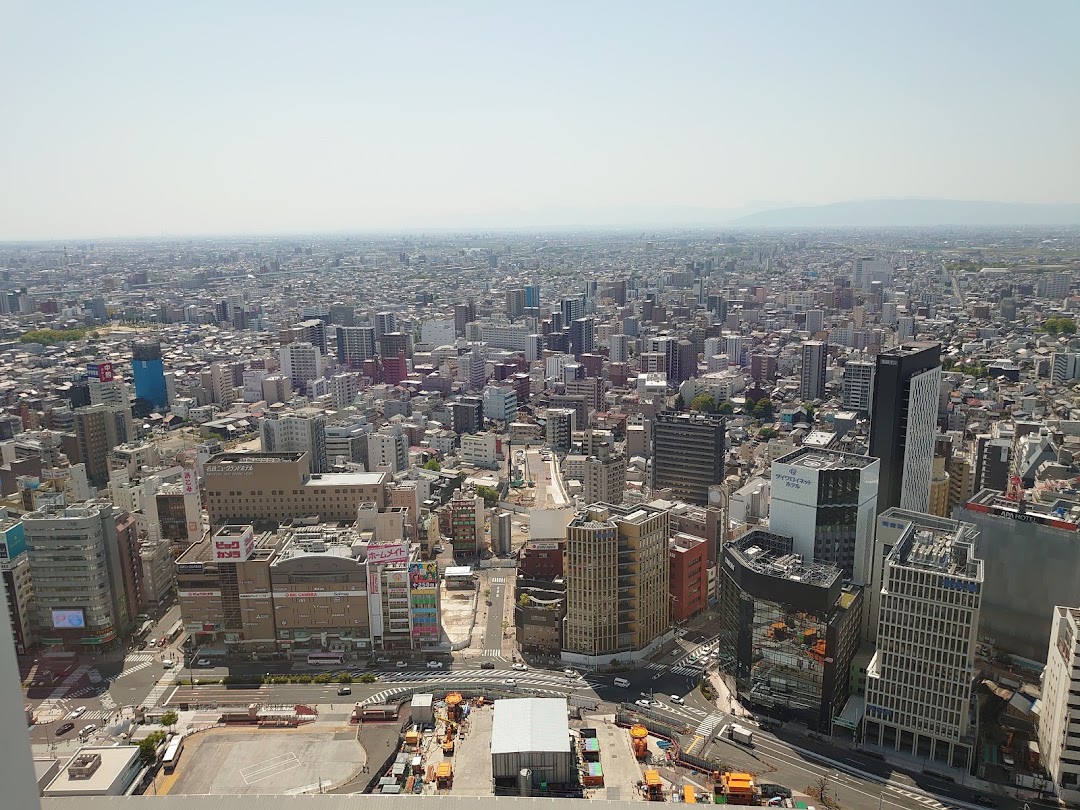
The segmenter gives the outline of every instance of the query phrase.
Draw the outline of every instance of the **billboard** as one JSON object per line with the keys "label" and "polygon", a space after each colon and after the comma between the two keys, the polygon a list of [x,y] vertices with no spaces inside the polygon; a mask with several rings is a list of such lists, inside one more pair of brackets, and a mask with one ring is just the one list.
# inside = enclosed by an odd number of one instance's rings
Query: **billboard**
{"label": "billboard", "polygon": [[80,630],[85,628],[85,622],[83,610],[79,609],[75,609],[57,610],[55,609],[51,611],[53,628],[58,629],[75,629]]}
{"label": "billboard", "polygon": [[213,537],[213,543],[214,559],[221,562],[243,562],[249,559],[254,549],[254,541],[253,530],[252,526],[247,526],[241,534],[228,533],[224,530]]}
{"label": "billboard", "polygon": [[818,488],[819,470],[802,466],[782,464],[774,461],[771,472],[771,494],[773,499],[779,499],[806,506],[817,506]]}
{"label": "billboard", "polygon": [[0,535],[0,559],[6,560],[15,559],[26,552],[27,548],[25,538],[24,525],[21,521],[11,526]]}
{"label": "billboard", "polygon": [[185,495],[194,495],[199,493],[197,472],[192,469],[183,469],[183,486]]}
{"label": "billboard", "polygon": [[409,566],[409,574],[410,586],[413,591],[433,591],[437,589],[438,581],[438,565],[437,561],[411,563]]}
{"label": "billboard", "polygon": [[409,545],[406,541],[386,544],[368,544],[366,562],[375,565],[381,565],[407,563],[409,556]]}
{"label": "billboard", "polygon": [[96,379],[103,383],[110,382],[115,378],[113,365],[110,361],[103,363],[92,363],[87,365],[86,370],[87,376],[92,379]]}

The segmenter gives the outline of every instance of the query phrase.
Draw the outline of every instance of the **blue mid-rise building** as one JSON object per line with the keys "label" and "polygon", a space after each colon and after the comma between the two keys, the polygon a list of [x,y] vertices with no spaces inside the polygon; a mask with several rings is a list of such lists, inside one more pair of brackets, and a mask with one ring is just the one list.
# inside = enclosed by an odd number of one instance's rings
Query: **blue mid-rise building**
{"label": "blue mid-rise building", "polygon": [[167,406],[167,393],[160,342],[155,340],[140,340],[132,343],[132,366],[136,396],[148,402],[155,408],[163,408]]}

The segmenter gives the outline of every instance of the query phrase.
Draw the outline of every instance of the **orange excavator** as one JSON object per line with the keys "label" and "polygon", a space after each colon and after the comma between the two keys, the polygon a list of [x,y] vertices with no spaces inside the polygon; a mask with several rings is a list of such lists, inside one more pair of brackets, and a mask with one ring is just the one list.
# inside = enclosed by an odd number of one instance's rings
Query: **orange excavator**
{"label": "orange excavator", "polygon": [[648,754],[648,749],[647,738],[649,733],[646,727],[640,724],[636,724],[630,728],[630,733],[634,755],[636,759],[643,760],[647,758]]}
{"label": "orange excavator", "polygon": [[455,742],[454,738],[457,730],[458,724],[451,720],[447,719],[445,724],[446,726],[446,733],[442,745],[443,755],[448,756],[453,755],[455,750]]}

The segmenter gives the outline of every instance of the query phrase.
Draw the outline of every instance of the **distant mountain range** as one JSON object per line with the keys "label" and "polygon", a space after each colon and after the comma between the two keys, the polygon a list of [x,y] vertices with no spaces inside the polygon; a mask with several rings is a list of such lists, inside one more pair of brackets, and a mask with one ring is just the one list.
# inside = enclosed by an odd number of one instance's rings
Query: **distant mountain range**
{"label": "distant mountain range", "polygon": [[965,226],[1080,225],[1080,204],[1031,204],[929,199],[878,199],[872,200],[839,202],[825,205],[780,208],[752,213],[733,220],[729,224],[748,227],[926,227],[956,225]]}

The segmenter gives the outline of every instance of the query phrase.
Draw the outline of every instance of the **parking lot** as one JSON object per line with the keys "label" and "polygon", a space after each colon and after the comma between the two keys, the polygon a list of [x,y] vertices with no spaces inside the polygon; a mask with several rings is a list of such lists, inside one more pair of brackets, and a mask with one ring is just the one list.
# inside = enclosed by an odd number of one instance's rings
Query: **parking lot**
{"label": "parking lot", "polygon": [[365,754],[355,738],[355,730],[337,728],[321,733],[298,730],[277,729],[260,731],[221,729],[193,735],[186,741],[182,758],[175,774],[162,778],[159,793],[188,795],[203,794],[278,794],[318,792],[320,784],[326,788],[351,778],[366,762]]}

